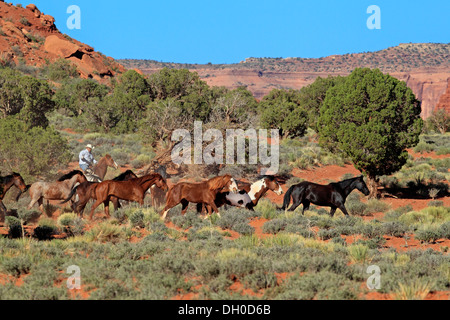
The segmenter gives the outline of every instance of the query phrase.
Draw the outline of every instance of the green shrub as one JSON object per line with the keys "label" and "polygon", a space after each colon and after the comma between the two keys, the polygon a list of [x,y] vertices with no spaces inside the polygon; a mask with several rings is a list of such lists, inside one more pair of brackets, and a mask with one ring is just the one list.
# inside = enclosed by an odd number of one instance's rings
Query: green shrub
{"label": "green shrub", "polygon": [[423,242],[434,243],[439,239],[442,237],[440,228],[432,227],[425,227],[425,228],[417,230],[415,234],[415,239]]}
{"label": "green shrub", "polygon": [[395,237],[403,237],[408,230],[408,228],[404,223],[397,221],[391,221],[393,222],[388,222],[384,223],[382,227],[384,231],[384,234]]}
{"label": "green shrub", "polygon": [[23,229],[21,220],[15,217],[11,216],[7,216],[6,218],[5,216],[5,224],[8,228],[8,236],[13,239],[22,237],[24,235],[24,231]]}
{"label": "green shrub", "polygon": [[288,225],[286,220],[284,219],[273,219],[273,220],[266,222],[263,226],[263,232],[266,233],[276,234],[281,231],[285,229],[287,226]]}
{"label": "green shrub", "polygon": [[84,228],[85,224],[83,220],[74,213],[65,213],[58,217],[57,223],[59,226],[63,228],[64,232],[72,236],[81,235],[84,233]]}
{"label": "green shrub", "polygon": [[354,245],[348,246],[348,253],[352,261],[359,263],[365,263],[368,259],[369,261],[369,254],[368,256],[369,251],[369,247],[365,245],[359,244]]}
{"label": "green shrub", "polygon": [[143,228],[145,227],[144,218],[144,214],[140,209],[139,211],[132,212],[128,218],[132,227],[138,227]]}
{"label": "green shrub", "polygon": [[261,199],[258,203],[256,207],[253,209],[258,213],[259,213],[261,217],[265,219],[270,219],[268,220],[275,218],[278,214],[276,205],[267,199]]}
{"label": "green shrub", "polygon": [[347,201],[345,205],[349,213],[352,215],[364,216],[368,214],[367,211],[368,205],[362,202],[349,202]]}
{"label": "green shrub", "polygon": [[432,200],[434,201],[429,201],[427,205],[429,207],[442,207],[444,206],[444,202],[440,200]]}
{"label": "green shrub", "polygon": [[95,226],[85,234],[88,241],[107,242],[117,243],[118,242],[125,239],[125,233],[123,228],[119,226],[114,225],[110,222],[106,221],[99,224]]}
{"label": "green shrub", "polygon": [[33,264],[31,258],[27,256],[17,256],[19,257],[14,257],[3,259],[2,264],[2,269],[6,271],[8,273],[16,277],[29,273],[31,269]]}

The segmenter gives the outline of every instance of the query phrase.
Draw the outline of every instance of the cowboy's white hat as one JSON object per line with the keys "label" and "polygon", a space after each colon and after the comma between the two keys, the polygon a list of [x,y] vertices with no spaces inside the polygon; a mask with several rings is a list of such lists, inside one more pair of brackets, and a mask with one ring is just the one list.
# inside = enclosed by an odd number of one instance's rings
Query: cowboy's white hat
{"label": "cowboy's white hat", "polygon": [[94,148],[91,144],[87,144],[86,147],[87,148],[94,149]]}

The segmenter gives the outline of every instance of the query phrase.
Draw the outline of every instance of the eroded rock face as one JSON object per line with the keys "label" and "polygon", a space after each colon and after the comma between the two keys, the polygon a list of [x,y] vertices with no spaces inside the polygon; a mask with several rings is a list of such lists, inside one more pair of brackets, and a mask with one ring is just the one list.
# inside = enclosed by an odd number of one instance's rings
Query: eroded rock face
{"label": "eroded rock face", "polygon": [[40,10],[35,6],[37,5],[31,4],[30,4],[26,6],[26,10],[27,9],[33,12],[36,18],[40,18],[41,14]]}
{"label": "eroded rock face", "polygon": [[59,38],[59,37],[55,35],[51,35],[46,38],[44,45],[44,49],[48,52],[64,58],[68,58],[75,54],[80,48],[81,47],[67,40]]}
{"label": "eroded rock face", "polygon": [[56,35],[51,35],[46,38],[44,45],[44,49],[50,53],[70,61],[75,64],[82,77],[87,78],[91,78],[109,76],[113,76],[113,72],[104,64],[103,59],[99,54],[95,52],[93,48],[89,46],[74,43],[66,39],[62,39]]}
{"label": "eroded rock face", "polygon": [[[109,59],[105,56],[95,51],[94,48],[62,34],[56,27],[54,17],[45,14],[38,9],[35,4],[30,4],[24,8],[8,4],[0,0],[0,25],[2,33],[0,37],[0,52],[3,60],[16,64],[21,63],[37,67],[42,66],[49,62],[51,63],[62,58],[71,62],[77,69],[81,78],[93,78],[101,82],[106,82],[108,78],[125,71],[125,68],[113,59]],[[27,20],[26,24],[21,23],[22,18]]]}
{"label": "eroded rock face", "polygon": [[446,110],[447,113],[450,114],[450,76],[447,80],[447,87],[445,92],[440,98],[436,107],[436,110],[442,109]]}
{"label": "eroded rock face", "polygon": [[4,21],[2,27],[2,29],[3,33],[7,36],[12,37],[22,42],[29,42],[30,40],[22,31],[11,22],[9,21]]}

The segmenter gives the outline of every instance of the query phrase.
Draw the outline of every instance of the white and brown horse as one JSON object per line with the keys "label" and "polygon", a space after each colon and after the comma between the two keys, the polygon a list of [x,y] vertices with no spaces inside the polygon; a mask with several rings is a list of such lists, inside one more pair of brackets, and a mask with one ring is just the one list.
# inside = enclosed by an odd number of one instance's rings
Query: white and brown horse
{"label": "white and brown horse", "polygon": [[42,213],[46,213],[43,206],[43,200],[47,199],[47,205],[49,200],[62,200],[66,199],[71,192],[72,188],[78,183],[82,183],[87,181],[87,180],[83,173],[79,170],[74,170],[59,178],[57,182],[45,182],[41,181],[33,183],[29,189],[29,193],[31,198],[28,208],[30,210],[36,202],[37,202]]}
{"label": "white and brown horse", "polygon": [[[245,208],[252,210],[257,205],[259,200],[270,190],[279,195],[280,195],[284,192],[274,176],[267,175],[261,177],[255,182],[252,184],[240,181],[238,181],[239,193],[222,192],[217,194],[215,201],[216,206],[220,207],[226,204],[228,205]],[[197,205],[197,210],[199,213],[203,209],[201,205]]]}

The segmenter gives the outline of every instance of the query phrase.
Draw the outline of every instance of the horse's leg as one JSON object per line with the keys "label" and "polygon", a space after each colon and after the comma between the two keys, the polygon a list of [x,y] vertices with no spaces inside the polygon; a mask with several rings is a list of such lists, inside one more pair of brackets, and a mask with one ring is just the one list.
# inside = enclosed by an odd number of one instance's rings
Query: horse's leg
{"label": "horse's leg", "polygon": [[181,212],[183,216],[186,213],[189,203],[190,202],[185,199],[183,199],[181,201],[182,207],[182,211]]}
{"label": "horse's leg", "polygon": [[333,217],[337,208],[337,207],[332,206],[330,212],[331,217]]}
{"label": "horse's leg", "polygon": [[213,211],[214,212],[217,213],[217,214],[220,219],[220,213],[214,201],[212,201],[208,203],[208,214],[211,215]]}
{"label": "horse's leg", "polygon": [[347,216],[349,216],[349,214],[346,209],[344,205],[345,204],[342,204],[337,207]]}
{"label": "horse's leg", "polygon": [[103,202],[104,206],[104,211],[108,219],[109,217],[110,219],[109,206],[109,198]]}
{"label": "horse's leg", "polygon": [[40,211],[44,214],[47,214],[47,212],[44,207],[44,204],[43,197],[42,197],[37,200]]}
{"label": "horse's leg", "polygon": [[7,210],[6,206],[3,204],[2,200],[0,200],[0,214],[5,215],[6,217]]}
{"label": "horse's leg", "polygon": [[303,204],[302,216],[303,214],[304,216],[305,211],[309,210],[310,206],[310,201],[306,200],[304,200],[302,204]]}
{"label": "horse's leg", "polygon": [[92,205],[89,217],[89,220],[92,220],[93,215],[96,208],[102,203],[104,202],[100,199],[98,199],[98,201],[97,199],[93,205]]}
{"label": "horse's leg", "polygon": [[294,200],[292,206],[287,210],[290,211],[295,211],[295,210],[301,203],[301,202],[295,199]]}

